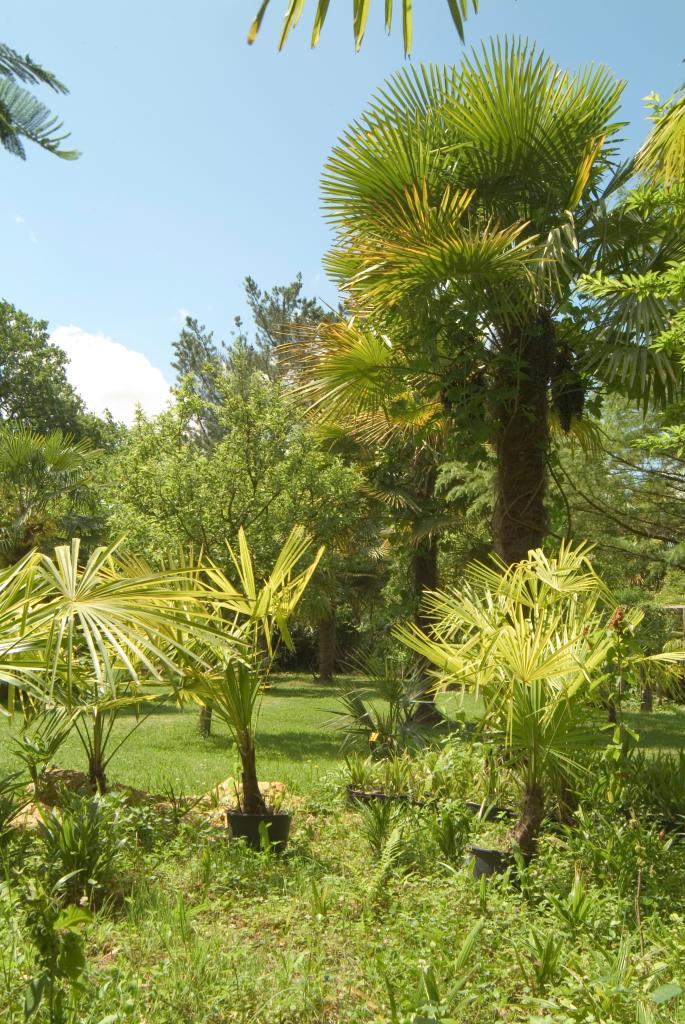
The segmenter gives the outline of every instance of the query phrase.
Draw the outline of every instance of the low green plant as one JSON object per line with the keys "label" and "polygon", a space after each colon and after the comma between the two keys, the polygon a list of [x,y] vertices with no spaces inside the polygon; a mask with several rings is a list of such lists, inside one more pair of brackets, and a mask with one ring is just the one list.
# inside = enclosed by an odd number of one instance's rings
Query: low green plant
{"label": "low green plant", "polygon": [[55,758],[69,734],[70,727],[63,727],[56,713],[38,713],[34,720],[31,716],[25,716],[25,724],[33,727],[31,732],[24,732],[14,740],[16,756],[26,767],[36,794],[40,793],[45,774],[54,763]]}
{"label": "low green plant", "polygon": [[24,808],[28,806],[29,802],[20,772],[16,772],[0,778],[0,850],[5,847],[15,832],[15,823],[18,816]]}
{"label": "low green plant", "polygon": [[367,803],[357,803],[359,828],[374,857],[379,858],[390,835],[403,818],[403,811],[397,803],[387,800],[374,800]]}
{"label": "low green plant", "polygon": [[433,1022],[441,1024],[454,1024],[454,1014],[456,1007],[463,999],[474,971],[472,965],[473,953],[485,923],[481,918],[471,928],[463,940],[454,960],[451,971],[452,981],[446,991],[439,986],[434,967],[429,964],[421,964],[419,987],[415,1008],[407,1015],[400,1015],[395,992],[385,971],[385,982],[388,993],[391,1024],[429,1024]]}
{"label": "low green plant", "polygon": [[61,880],[60,890],[66,903],[95,905],[109,889],[115,876],[115,861],[118,848],[118,841],[111,801],[96,797],[84,799],[64,794],[65,805],[61,811],[40,810],[39,835],[42,846],[42,857],[47,875],[56,887]]}
{"label": "low green plant", "polygon": [[519,963],[534,992],[541,995],[558,976],[559,964],[564,948],[562,939],[554,934],[535,929],[531,930],[524,945],[524,956],[519,955]]}
{"label": "low green plant", "polygon": [[335,726],[344,734],[343,746],[357,745],[363,750],[370,750],[374,757],[381,758],[424,744],[423,732],[419,723],[420,699],[425,692],[425,681],[414,663],[402,658],[366,656],[354,663],[355,672],[369,680],[365,686],[354,685],[341,689],[339,696],[340,710],[336,712]]}
{"label": "low green plant", "polygon": [[344,756],[344,765],[342,772],[346,785],[355,790],[366,792],[374,791],[379,785],[378,763],[370,755],[365,757],[357,752],[350,752]]}
{"label": "low green plant", "polygon": [[594,905],[594,901],[584,885],[581,873],[576,869],[573,884],[567,896],[560,898],[549,892],[547,898],[562,922],[574,933],[579,929],[587,925],[590,919]]}
{"label": "low green plant", "polygon": [[429,829],[431,837],[438,847],[441,855],[447,862],[456,862],[462,857],[471,831],[472,820],[470,815],[461,804],[447,804],[431,817]]}
{"label": "low green plant", "polygon": [[30,1019],[45,1005],[49,1024],[75,1024],[77,1007],[80,997],[83,993],[87,964],[82,930],[94,920],[92,914],[86,907],[71,905],[64,907],[61,900],[62,883],[46,889],[35,877],[25,881],[21,895],[21,902],[27,934],[34,949],[37,972],[30,980],[26,989],[24,1004],[25,1019]]}

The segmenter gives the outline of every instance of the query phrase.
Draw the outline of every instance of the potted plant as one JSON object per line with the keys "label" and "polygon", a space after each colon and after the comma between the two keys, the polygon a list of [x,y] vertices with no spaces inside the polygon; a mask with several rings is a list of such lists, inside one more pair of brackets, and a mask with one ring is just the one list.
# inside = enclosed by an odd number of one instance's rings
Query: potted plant
{"label": "potted plant", "polygon": [[256,850],[267,844],[282,850],[288,839],[291,815],[268,801],[260,789],[256,764],[256,737],[261,702],[278,646],[282,642],[292,649],[292,643],[287,625],[311,578],[323,553],[322,547],[304,569],[297,570],[312,542],[302,527],[295,527],[286,541],[269,575],[259,588],[256,583],[252,559],[244,531],[239,530],[239,553],[229,550],[239,583],[237,588],[217,565],[208,565],[203,571],[207,597],[232,640],[232,646],[203,643],[203,658],[206,667],[190,666],[190,676],[179,693],[179,699],[192,699],[212,709],[212,713],[226,725],[234,739],[241,764],[241,783],[236,788],[236,806],[226,813],[232,838],[243,838]]}
{"label": "potted plant", "polygon": [[259,786],[256,764],[256,731],[260,705],[264,688],[264,680],[254,668],[241,662],[234,662],[225,666],[222,679],[211,687],[211,705],[215,716],[225,723],[234,739],[241,763],[241,784],[236,789],[236,807],[227,810],[227,818],[231,834],[234,838],[244,838],[251,847],[258,849],[265,845],[278,849],[285,848],[289,835],[291,815],[272,805],[268,806]]}
{"label": "potted plant", "polygon": [[[483,717],[492,737],[499,741],[504,759],[516,779],[521,793],[517,819],[509,837],[509,850],[493,850],[489,860],[493,870],[502,870],[515,848],[527,859],[533,855],[551,791],[564,791],[571,776],[580,770],[573,752],[594,741],[588,729],[576,719],[581,700],[605,682],[605,668],[614,644],[613,630],[606,628],[613,599],[592,569],[585,546],[562,545],[558,555],[550,558],[540,550],[530,551],[528,559],[508,567],[496,559],[491,566],[476,564],[466,569],[466,580],[459,590],[432,593],[425,600],[434,625],[428,635],[411,626],[398,630],[399,639],[437,666],[438,687],[456,684],[475,691],[484,699]],[[639,612],[628,615],[633,625],[640,621]],[[477,857],[487,859],[487,851],[477,847]]]}
{"label": "potted plant", "polygon": [[340,709],[336,711],[335,727],[344,733],[343,748],[355,745],[368,751],[376,759],[393,756],[412,747],[420,747],[425,743],[424,733],[417,718],[425,686],[416,665],[400,658],[366,656],[356,660],[351,667],[368,681],[365,686],[354,685],[341,688],[339,695]]}
{"label": "potted plant", "polygon": [[345,774],[348,780],[346,788],[348,799],[352,802],[369,802],[375,800],[385,801],[390,800],[417,803],[422,802],[412,798],[411,760],[404,754],[394,754],[380,761],[370,756],[364,759],[358,753],[345,757]]}

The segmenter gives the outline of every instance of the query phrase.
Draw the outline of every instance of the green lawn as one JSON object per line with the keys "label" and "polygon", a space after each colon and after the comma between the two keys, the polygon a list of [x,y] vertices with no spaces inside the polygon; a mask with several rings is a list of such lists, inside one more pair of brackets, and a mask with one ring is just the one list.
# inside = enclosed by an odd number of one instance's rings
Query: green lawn
{"label": "green lawn", "polygon": [[[175,791],[187,794],[203,792],[237,772],[236,755],[227,730],[219,721],[214,723],[211,738],[203,739],[198,732],[198,709],[190,707],[181,710],[164,705],[154,711],[113,758],[107,774],[111,780],[155,792],[163,792],[171,785]],[[320,776],[334,766],[339,758],[340,736],[329,724],[335,704],[335,694],[328,688],[300,676],[279,675],[263,700],[259,731],[258,767],[260,779],[283,781],[295,793],[313,792]],[[20,727],[18,719],[14,725],[0,723],[0,773],[10,769],[14,762],[13,739]],[[85,756],[76,739],[70,736],[56,760],[63,767],[85,770]],[[130,712],[115,725],[115,735],[121,738],[136,721]]]}
{"label": "green lawn", "polygon": [[[320,685],[310,677],[283,674],[274,677],[274,683],[264,696],[259,729],[258,766],[260,779],[283,781],[293,793],[308,795],[314,792],[321,777],[340,762],[340,735],[331,724],[336,706],[335,688]],[[157,708],[114,757],[108,771],[110,780],[155,792],[165,792],[171,785],[176,793],[201,793],[237,772],[234,747],[226,729],[219,721],[214,723],[212,737],[203,740],[198,733],[198,710],[189,707],[182,710],[166,706]],[[685,707],[668,706],[649,715],[632,712],[625,715],[627,723],[640,734],[641,745],[650,748],[677,749],[685,746]],[[21,726],[18,719],[14,724],[0,723],[0,773],[11,769],[15,761],[12,740]],[[473,697],[449,693],[439,697],[439,703],[448,715],[462,709],[467,718],[476,718],[481,706]],[[84,753],[72,736],[59,753],[58,762],[63,767],[85,769]],[[130,712],[114,728],[119,739],[135,722]]]}

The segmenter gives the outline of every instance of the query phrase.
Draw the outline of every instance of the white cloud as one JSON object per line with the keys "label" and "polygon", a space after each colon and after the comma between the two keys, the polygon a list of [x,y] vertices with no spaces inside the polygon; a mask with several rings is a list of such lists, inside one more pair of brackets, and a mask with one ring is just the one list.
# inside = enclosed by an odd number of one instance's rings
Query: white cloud
{"label": "white cloud", "polygon": [[171,399],[169,385],[161,371],[151,363],[144,354],[130,349],[102,334],[91,334],[74,325],[58,326],[51,334],[51,342],[64,350],[70,360],[66,369],[67,377],[91,411],[100,414],[109,409],[115,419],[131,424],[134,419],[136,407],[140,405],[145,413],[152,415],[160,413]]}
{"label": "white cloud", "polygon": [[18,224],[26,224],[25,219],[22,215],[18,214],[15,217],[15,222]]}
{"label": "white cloud", "polygon": [[182,307],[177,310],[177,315],[184,325],[186,320],[190,315],[191,315],[189,311]]}

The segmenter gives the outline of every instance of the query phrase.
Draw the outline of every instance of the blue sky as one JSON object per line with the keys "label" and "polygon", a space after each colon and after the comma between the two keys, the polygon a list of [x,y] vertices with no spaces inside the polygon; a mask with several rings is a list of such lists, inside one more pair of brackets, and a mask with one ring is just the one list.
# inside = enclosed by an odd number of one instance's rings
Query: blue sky
{"label": "blue sky", "polygon": [[[318,50],[308,49],[313,0],[282,54],[276,53],[276,38],[285,0],[272,0],[272,11],[254,47],[244,41],[257,0],[115,0],[4,0],[3,40],[53,69],[70,86],[70,96],[46,98],[65,121],[83,158],[66,164],[35,150],[25,164],[0,152],[4,182],[0,204],[5,243],[2,247],[0,294],[52,326],[73,325],[90,334],[101,334],[144,355],[170,379],[170,346],[186,309],[222,336],[228,336],[234,315],[244,312],[241,280],[249,273],[264,287],[289,281],[301,269],[307,292],[330,302],[336,297],[319,268],[329,237],[319,211],[318,183],[322,165],[341,130],[362,110],[374,89],[403,62],[400,24],[387,39],[382,28],[382,1],[373,0],[370,26],[361,53],[354,55],[349,0],[334,0]],[[481,0],[481,13],[468,22],[468,45],[497,34],[518,33],[535,40],[561,64],[572,68],[591,61],[605,63],[628,82],[624,97],[627,150],[639,145],[647,129],[642,98],[653,89],[667,95],[685,78],[685,3],[679,0],[555,0]],[[415,61],[457,62],[462,50],[443,0],[415,3]]]}

